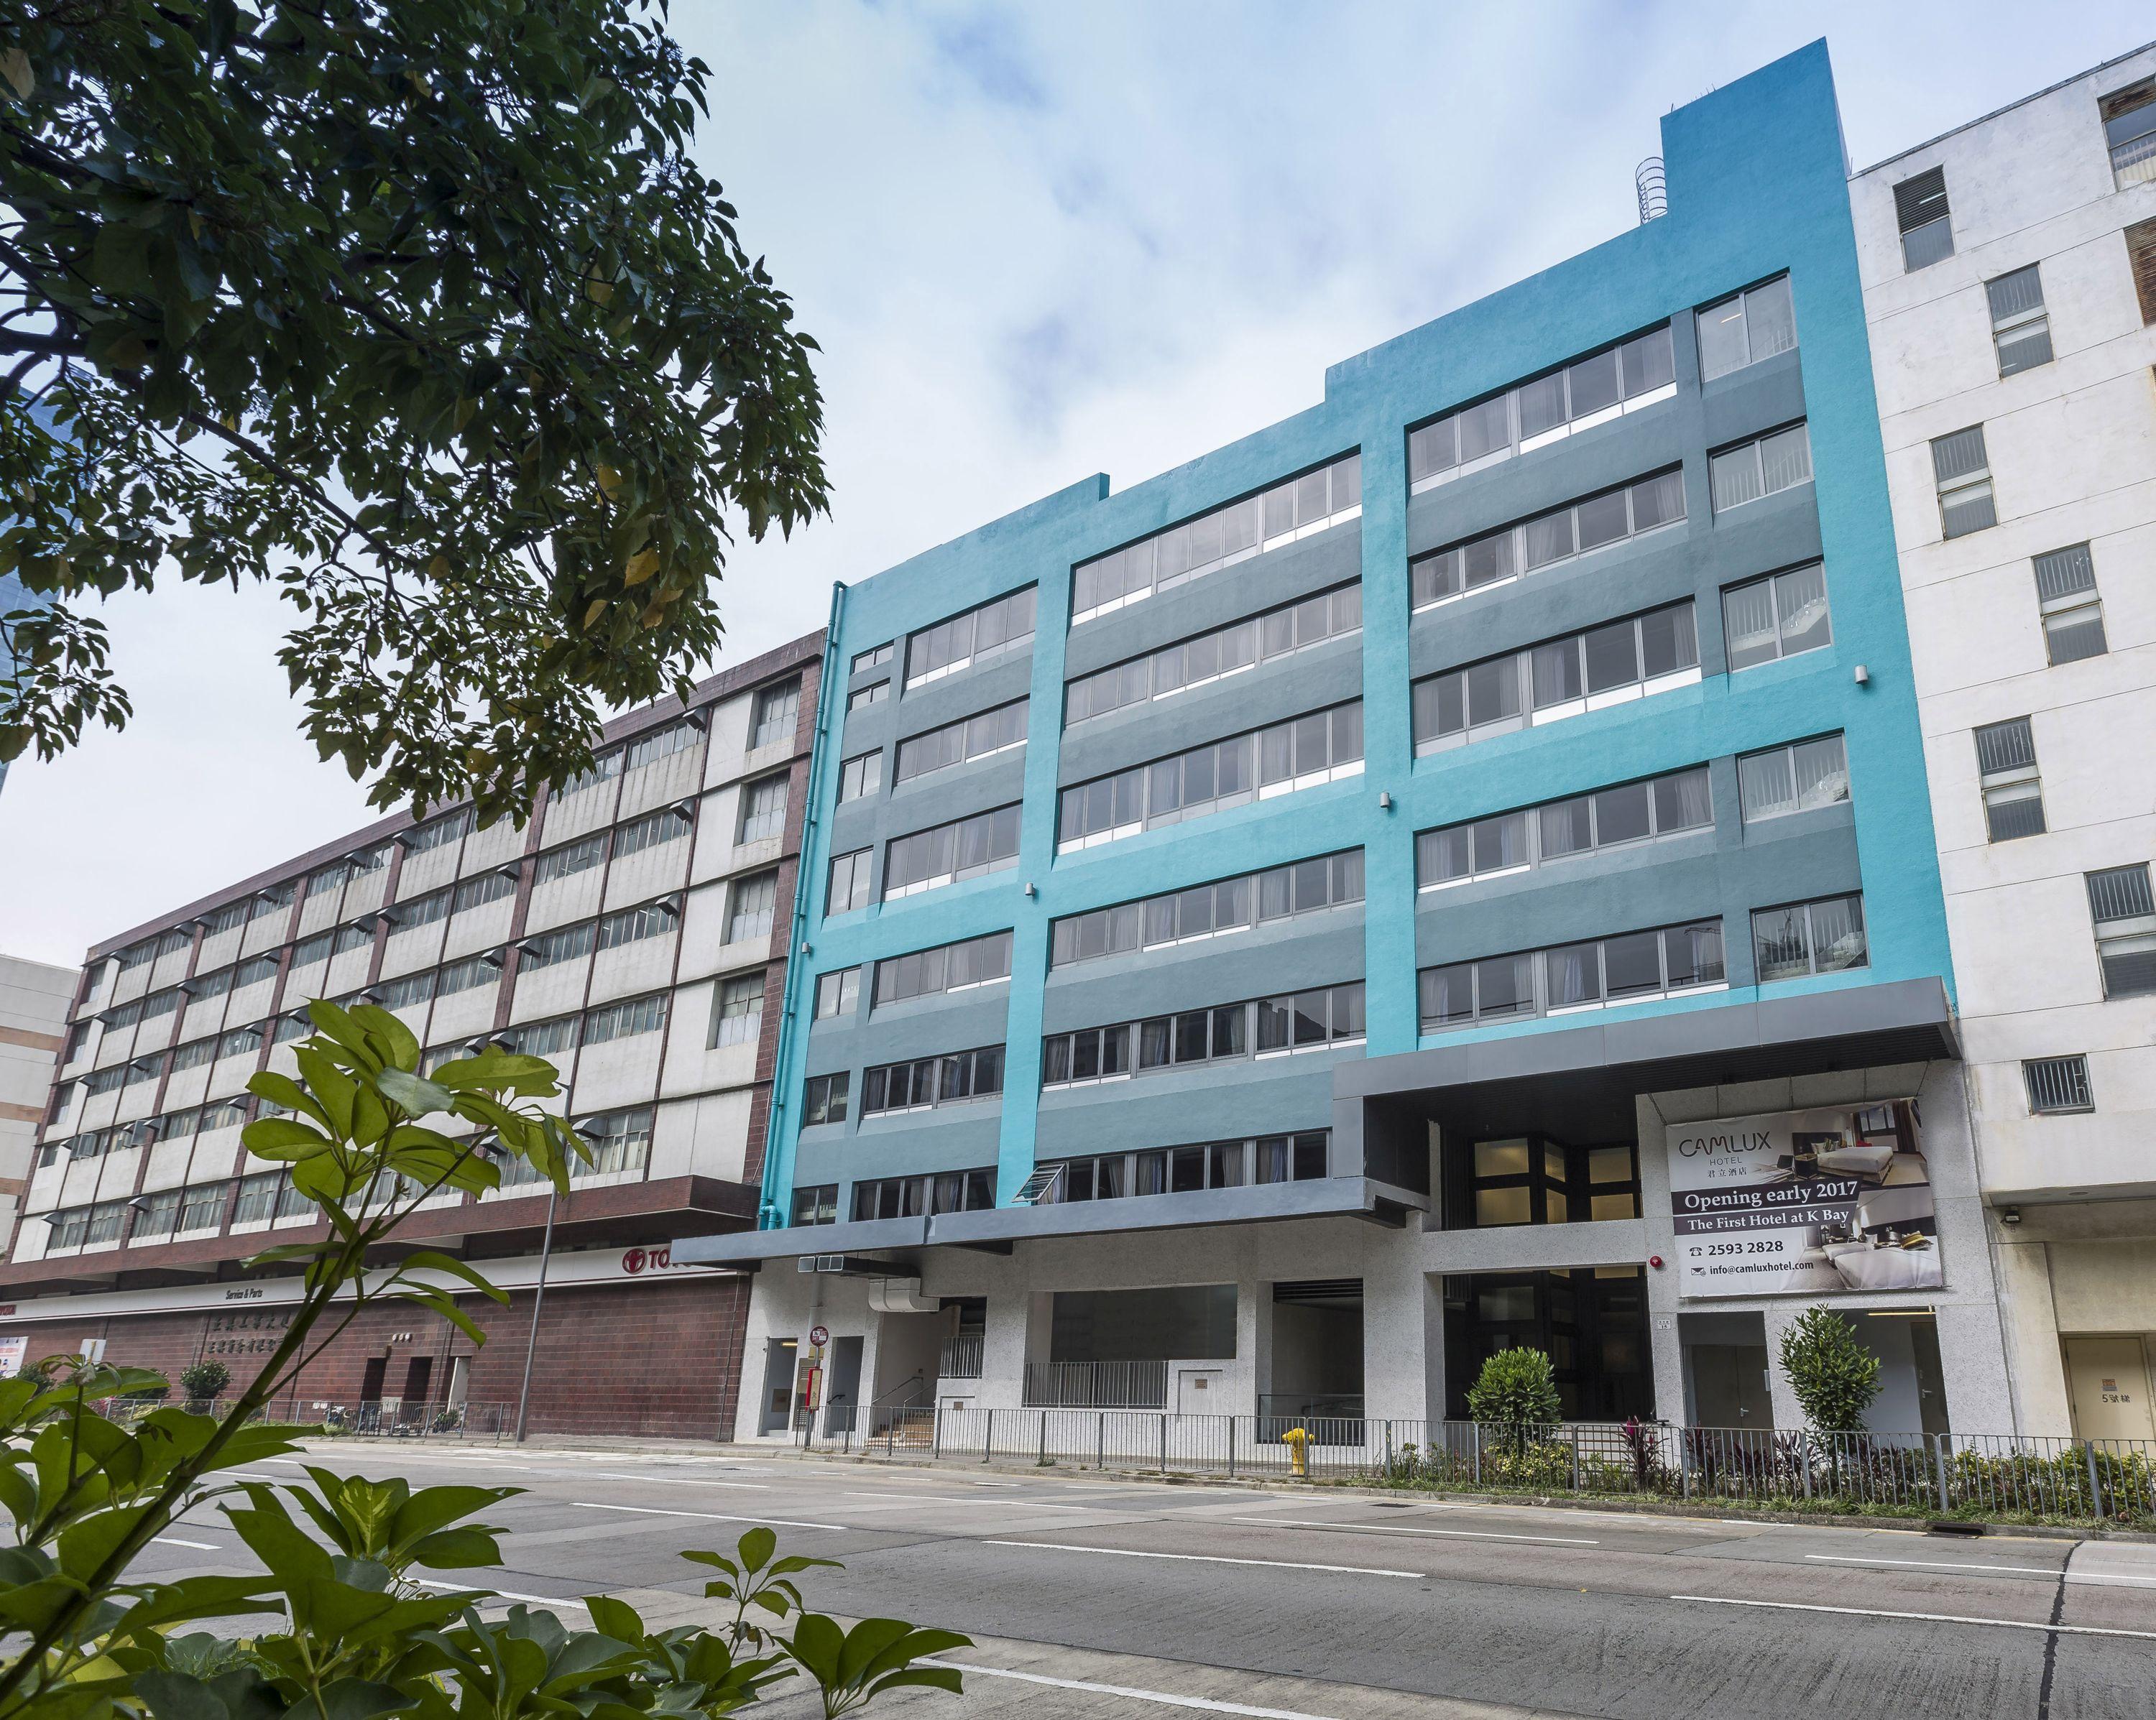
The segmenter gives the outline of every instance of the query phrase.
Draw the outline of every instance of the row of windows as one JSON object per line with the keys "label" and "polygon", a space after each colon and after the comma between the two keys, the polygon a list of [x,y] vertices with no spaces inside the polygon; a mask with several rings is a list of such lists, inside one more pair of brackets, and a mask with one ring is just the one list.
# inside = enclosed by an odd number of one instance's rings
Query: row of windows
{"label": "row of windows", "polygon": [[876,1008],[918,997],[965,990],[1010,977],[1012,962],[1013,933],[1004,930],[876,962],[872,1003]]}
{"label": "row of windows", "polygon": [[1362,771],[1363,754],[1361,700],[1357,699],[1065,789],[1060,796],[1059,852],[1089,846]]}
{"label": "row of windows", "polygon": [[1329,1132],[1321,1130],[1044,1162],[1034,1172],[1044,1185],[1034,1205],[1049,1205],[1323,1179],[1327,1174]]}
{"label": "row of windows", "polygon": [[1133,1073],[1251,1056],[1266,1057],[1362,1043],[1365,1036],[1363,984],[1354,982],[1050,1036],[1045,1039],[1042,1082],[1044,1088],[1123,1078]]}
{"label": "row of windows", "polygon": [[1726,983],[1720,920],[1711,920],[1424,969],[1418,977],[1420,1026],[1424,1034],[1488,1021],[1522,1018],[1609,1002],[1633,1001]]}
{"label": "row of windows", "polygon": [[1281,607],[1070,682],[1066,689],[1066,726],[1208,683],[1270,660],[1360,629],[1362,622],[1361,585],[1354,582]]}
{"label": "row of windows", "polygon": [[1675,468],[1604,491],[1410,561],[1411,605],[1419,610],[1532,572],[1683,520],[1686,515],[1681,471]]}
{"label": "row of windows", "polygon": [[[1018,856],[1021,808],[1014,803],[894,838],[886,847],[883,896],[891,900],[1015,865]],[[825,914],[837,914],[868,904],[873,896],[873,849],[865,848],[835,856],[830,863]]]}
{"label": "row of windows", "polygon": [[1708,773],[1703,766],[1419,833],[1416,840],[1417,886],[1424,890],[1513,873],[1579,853],[1710,827],[1714,821]]}
{"label": "row of windows", "polygon": [[[912,1176],[860,1181],[853,1184],[850,1216],[856,1222],[932,1216],[957,1211],[988,1210],[994,1206],[995,1170],[991,1167]],[[796,1223],[833,1222],[836,1217],[836,1185],[824,1187],[796,1191]]]}
{"label": "row of windows", "polygon": [[1021,745],[1027,740],[1029,701],[1021,699],[899,741],[896,752],[894,781],[900,783]]}
{"label": "row of windows", "polygon": [[1035,632],[1037,588],[1029,586],[1001,596],[908,636],[905,674],[908,689],[1029,648]]}
{"label": "row of windows", "polygon": [[1364,899],[1363,851],[1354,849],[1057,919],[1051,927],[1051,965],[1058,967],[1139,950],[1197,940]]}
{"label": "row of windows", "polygon": [[1003,1090],[1005,1048],[999,1045],[870,1067],[864,1074],[862,1111],[863,1116],[925,1109],[1000,1094]]}
{"label": "row of windows", "polygon": [[1359,514],[1362,499],[1359,452],[1075,567],[1072,575],[1072,626],[1245,560],[1298,535],[1329,528]]}

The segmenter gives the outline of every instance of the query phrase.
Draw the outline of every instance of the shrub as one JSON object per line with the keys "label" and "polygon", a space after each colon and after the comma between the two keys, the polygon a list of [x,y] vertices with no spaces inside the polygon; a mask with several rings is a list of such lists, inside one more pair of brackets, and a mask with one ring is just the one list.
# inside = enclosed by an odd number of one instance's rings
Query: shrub
{"label": "shrub", "polygon": [[1864,1431],[1866,1411],[1880,1393],[1881,1360],[1860,1344],[1852,1322],[1820,1305],[1806,1309],[1784,1333],[1779,1347],[1782,1366],[1810,1428],[1823,1434]]}
{"label": "shrub", "polygon": [[183,1396],[191,1402],[199,1403],[214,1400],[223,1394],[231,1380],[230,1370],[221,1362],[206,1359],[196,1363],[180,1372],[179,1385]]}
{"label": "shrub", "polygon": [[1503,1429],[1507,1444],[1523,1453],[1530,1428],[1558,1421],[1563,1410],[1550,1359],[1540,1350],[1521,1347],[1501,1350],[1487,1359],[1466,1397],[1470,1415],[1476,1422]]}

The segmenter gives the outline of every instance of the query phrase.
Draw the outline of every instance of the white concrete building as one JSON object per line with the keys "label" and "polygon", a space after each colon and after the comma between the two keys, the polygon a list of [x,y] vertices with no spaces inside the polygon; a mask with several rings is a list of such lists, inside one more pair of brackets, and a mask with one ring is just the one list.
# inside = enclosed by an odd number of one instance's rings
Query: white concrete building
{"label": "white concrete building", "polygon": [[11,1236],[29,1175],[38,1127],[43,1119],[58,1058],[69,1031],[68,1019],[78,977],[76,970],[0,955],[0,1250]]}
{"label": "white concrete building", "polygon": [[1975,1124],[2021,1432],[2149,1438],[2156,1329],[2156,913],[2149,879],[2156,837],[2156,46],[2151,44],[1857,174],[1851,187]]}

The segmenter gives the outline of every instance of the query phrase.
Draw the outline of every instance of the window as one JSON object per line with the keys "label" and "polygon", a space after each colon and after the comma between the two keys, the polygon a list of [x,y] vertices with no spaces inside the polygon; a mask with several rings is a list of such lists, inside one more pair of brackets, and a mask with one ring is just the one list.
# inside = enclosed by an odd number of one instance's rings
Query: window
{"label": "window", "polygon": [[129,1077],[129,1067],[122,1064],[92,1072],[84,1081],[84,1089],[86,1096],[94,1098],[117,1091],[126,1084]]}
{"label": "window", "polygon": [[2146,862],[2085,874],[2106,998],[2156,993],[2156,899],[2152,899],[2150,868]]}
{"label": "window", "polygon": [[[249,917],[252,898],[226,904],[209,917],[205,926],[205,937],[213,937],[229,931],[245,923]],[[125,972],[126,952],[123,952],[121,970]]]}
{"label": "window", "polygon": [[792,740],[798,724],[801,682],[797,678],[760,690],[756,696],[752,710],[751,744],[752,750]]}
{"label": "window", "polygon": [[603,917],[598,923],[596,948],[601,951],[663,934],[672,929],[677,915],[674,903],[669,901],[637,905]]}
{"label": "window", "polygon": [[639,999],[632,999],[585,1012],[581,1042],[588,1047],[618,1039],[659,1031],[665,1025],[667,998],[663,993]]}
{"label": "window", "polygon": [[595,925],[589,921],[578,925],[560,929],[532,937],[520,946],[520,972],[535,970],[590,955],[595,944]]}
{"label": "window", "polygon": [[814,1019],[820,1020],[851,1016],[857,1012],[861,970],[857,965],[818,976],[814,1007]]}
{"label": "window", "polygon": [[61,1061],[63,1067],[73,1064],[81,1057],[88,1045],[93,1024],[87,1020],[73,1023],[69,1034],[66,1047]]}
{"label": "window", "polygon": [[121,950],[117,958],[118,971],[123,975],[152,960],[157,954],[155,939],[146,939]]}
{"label": "window", "polygon": [[405,833],[403,841],[408,852],[413,854],[428,852],[460,840],[471,829],[472,811],[468,806],[428,823],[419,825]]}
{"label": "window", "polygon": [[994,1206],[994,1169],[988,1168],[855,1183],[850,1216],[855,1221],[921,1216],[954,1211],[986,1210]]}
{"label": "window", "polygon": [[320,869],[308,876],[304,883],[303,894],[308,900],[336,888],[342,884],[350,868],[349,862],[341,861],[329,867]]}
{"label": "window", "polygon": [[765,990],[764,975],[759,973],[732,977],[721,982],[716,995],[710,1043],[711,1047],[754,1042],[761,1028]]}
{"label": "window", "polygon": [[[1019,843],[1021,807],[1014,804],[891,839],[886,847],[883,894],[889,900],[1015,866]],[[866,900],[867,883],[865,876],[860,883],[857,900]]]}
{"label": "window", "polygon": [[2024,717],[1977,728],[1974,732],[1989,842],[1996,842],[2043,833],[2046,827],[2030,719]]}
{"label": "window", "polygon": [[894,779],[898,783],[1021,745],[1027,740],[1029,702],[1020,699],[899,741],[896,751]]}
{"label": "window", "polygon": [[277,1221],[305,1216],[311,1216],[314,1214],[314,1204],[303,1191],[294,1185],[288,1179],[280,1185],[275,1200],[273,1217]]}
{"label": "window", "polygon": [[346,863],[353,875],[363,875],[383,869],[387,866],[393,843],[384,842],[355,852],[347,857]]}
{"label": "window", "polygon": [[1046,1088],[1076,1086],[1125,1078],[1132,1073],[1183,1067],[1226,1059],[1261,1058],[1362,1043],[1364,1037],[1364,986],[1358,981],[1244,1002],[1194,1009],[1139,1021],[1051,1035],[1044,1041],[1043,1085]]}
{"label": "window", "polygon": [[218,1228],[223,1223],[230,1185],[221,1184],[188,1187],[182,1190],[177,1230],[182,1234]]}
{"label": "window", "polygon": [[182,1196],[181,1190],[169,1190],[147,1196],[145,1205],[138,1211],[130,1239],[136,1242],[151,1241],[171,1236],[177,1225]]}
{"label": "window", "polygon": [[2128,251],[2129,267],[2144,325],[2156,324],[2156,218],[2137,223],[2125,230],[2123,236]]}
{"label": "window", "polygon": [[1137,950],[1203,940],[1300,915],[1364,900],[1364,856],[1358,848],[1095,910],[1056,920],[1051,930],[1051,965],[1059,966]]}
{"label": "window", "polygon": [[1666,526],[1682,522],[1686,516],[1681,472],[1675,468],[1604,492],[1411,562],[1411,601],[1415,609],[1425,608]]}
{"label": "window", "polygon": [[296,893],[296,883],[287,883],[264,889],[256,893],[250,904],[250,919],[266,918],[281,914],[290,908]]}
{"label": "window", "polygon": [[1675,392],[1671,334],[1666,324],[1522,385],[1458,410],[1409,433],[1408,453],[1411,488],[1418,492],[1519,452],[1528,452],[1628,411],[1636,410],[1672,397]]}
{"label": "window", "polygon": [[232,1212],[232,1222],[235,1227],[242,1224],[269,1221],[274,1211],[278,1187],[283,1173],[274,1171],[244,1178],[239,1183]]}
{"label": "window", "polygon": [[1206,514],[1074,568],[1072,577],[1072,626],[1244,561],[1306,533],[1314,533],[1358,515],[1361,505],[1359,452]]}
{"label": "window", "polygon": [[239,1127],[248,1120],[248,1106],[243,1098],[203,1105],[199,1114],[198,1133],[207,1134],[222,1129]]}
{"label": "window", "polygon": [[[1258,1057],[1362,1043],[1365,1037],[1365,987],[1358,981],[1259,1000],[1255,1006],[1255,1051]],[[1153,1023],[1141,1023],[1140,1067],[1145,1068],[1151,1045],[1146,1031]],[[1214,1056],[1223,1055],[1216,1031]],[[1229,1055],[1240,1048],[1230,1046]]]}
{"label": "window", "polygon": [[534,871],[535,885],[543,884],[578,873],[601,864],[606,857],[606,837],[602,832],[547,851],[539,855]]}
{"label": "window", "polygon": [[2087,1056],[2074,1055],[2025,1061],[2022,1065],[2030,1110],[2034,1114],[2055,1114],[2089,1111],[2094,1109]]}
{"label": "window", "polygon": [[1702,381],[1712,380],[1797,346],[1789,279],[1786,275],[1711,305],[1696,314]]}
{"label": "window", "polygon": [[1131,1047],[1135,1025],[1126,1023],[1049,1036],[1044,1041],[1043,1083],[1044,1088],[1086,1084],[1128,1078],[1132,1069]]}
{"label": "window", "polygon": [[2052,361],[2053,351],[2038,266],[2034,264],[1986,283],[1999,376],[2003,377]]}
{"label": "window", "polygon": [[369,947],[374,940],[374,934],[371,925],[354,924],[337,929],[331,954],[341,955],[353,950]]}
{"label": "window", "polygon": [[1072,680],[1066,690],[1066,725],[1216,681],[1266,661],[1360,630],[1362,621],[1360,582],[1348,584],[1250,617],[1158,651]]}
{"label": "window", "polygon": [[1727,588],[1722,593],[1727,658],[1732,672],[1829,645],[1832,636],[1823,564],[1816,563]]}
{"label": "window", "polygon": [[549,1057],[573,1050],[578,1043],[578,1018],[572,1016],[509,1028],[498,1037],[517,1054]]}
{"label": "window", "polygon": [[307,1015],[301,1011],[293,1011],[279,1017],[274,1024],[273,1042],[279,1045],[289,1043],[308,1035],[313,1031],[313,1025]]}
{"label": "window", "polygon": [[249,1026],[232,1030],[223,1034],[218,1041],[218,1057],[252,1057],[260,1049],[264,1030],[259,1026]]}
{"label": "window", "polygon": [[908,636],[905,676],[909,689],[1030,647],[1034,632],[1037,588],[1029,586]]}
{"label": "window", "polygon": [[140,999],[119,1006],[107,1013],[103,1018],[108,1028],[114,1029],[132,1026],[139,1021],[142,1011]]}
{"label": "window", "polygon": [[1444,965],[1419,974],[1419,1029],[1426,1034],[1479,1024],[1626,1004],[1724,983],[1726,975],[1721,922],[1712,919]]}
{"label": "window", "polygon": [[696,745],[700,735],[700,729],[684,719],[650,731],[630,741],[625,749],[624,770],[635,770]]}
{"label": "window", "polygon": [[1844,739],[1840,735],[1832,735],[1740,756],[1737,761],[1743,821],[1747,825],[1851,801],[1851,789]]}
{"label": "window", "polygon": [[[407,901],[401,901],[395,904],[390,916],[393,928],[400,932],[423,927],[445,918],[451,909],[452,891],[443,889]],[[244,978],[238,983],[248,983]]]}
{"label": "window", "polygon": [[809,1126],[845,1122],[849,1113],[850,1072],[841,1072],[808,1078],[804,1085],[803,1126]]}
{"label": "window", "polygon": [[185,1043],[174,1049],[171,1060],[171,1070],[175,1073],[203,1065],[214,1060],[218,1042],[214,1037],[206,1037]]}
{"label": "window", "polygon": [[1717,514],[1809,482],[1813,476],[1806,425],[1800,423],[1710,455],[1709,472],[1712,504]]}
{"label": "window", "polygon": [[1362,774],[1363,762],[1362,705],[1359,699],[1062,790],[1059,816],[1059,852],[1089,847],[1161,825],[1178,822],[1285,792]]}
{"label": "window", "polygon": [[1894,186],[1897,217],[1906,272],[1923,268],[1952,255],[1954,248],[1943,167],[1934,167]]}
{"label": "window", "polygon": [[643,1170],[647,1162],[651,1139],[653,1114],[649,1108],[644,1108],[598,1117],[581,1129],[593,1154],[588,1168],[572,1165],[572,1175],[600,1175]]}
{"label": "window", "polygon": [[[172,1012],[178,1008],[182,994],[177,987],[172,987],[149,995],[143,1001],[141,1019],[146,1022]],[[275,968],[275,958],[270,958],[270,965],[273,975]]]}
{"label": "window", "polygon": [[867,904],[872,895],[871,848],[863,848],[834,857],[829,867],[825,913],[827,917],[849,912]]}
{"label": "window", "polygon": [[735,880],[731,889],[726,935],[727,943],[769,937],[773,928],[776,898],[777,872],[771,871]]}
{"label": "window", "polygon": [[1995,525],[1996,517],[1983,427],[1979,425],[1934,439],[1931,443],[1943,537],[1949,540]]}
{"label": "window", "polygon": [[1464,1165],[1466,1211],[1447,1227],[1471,1228],[1604,1221],[1639,1216],[1639,1181],[1634,1147],[1571,1148],[1539,1138],[1476,1141]]}
{"label": "window", "polygon": [[613,831],[613,858],[618,861],[640,852],[686,836],[690,827],[685,809],[663,808],[621,825]]}
{"label": "window", "polygon": [[880,792],[882,781],[883,752],[879,748],[844,761],[841,765],[838,801],[842,804]]}
{"label": "window", "polygon": [[1868,950],[1861,895],[1849,895],[1757,911],[1753,914],[1753,929],[1758,981],[1763,983],[1866,966]]}
{"label": "window", "polygon": [[278,961],[275,956],[264,955],[240,964],[234,971],[233,987],[237,990],[269,982],[275,978],[278,970]]}
{"label": "window", "polygon": [[2032,559],[2048,660],[2054,666],[2106,653],[2107,648],[2102,606],[2097,591],[2090,545],[2085,543],[2036,555]]}
{"label": "window", "polygon": [[597,755],[588,769],[569,779],[560,791],[563,797],[572,796],[601,782],[612,780],[619,776],[623,768],[624,754],[621,749],[618,749]]}
{"label": "window", "polygon": [[836,1222],[838,1188],[835,1184],[799,1187],[794,1190],[791,1223],[796,1226],[831,1224]]}
{"label": "window", "polygon": [[2116,188],[2122,189],[2133,184],[2156,182],[2156,79],[2146,79],[2100,100],[2099,117],[2103,120]]}
{"label": "window", "polygon": [[519,879],[513,867],[507,871],[492,871],[466,879],[456,886],[453,900],[453,912],[459,913],[513,896],[518,887]]}
{"label": "window", "polygon": [[888,696],[890,683],[886,678],[855,690],[848,697],[847,708],[850,712],[869,708],[880,703]]}
{"label": "window", "polygon": [[1005,1050],[1000,1045],[869,1068],[865,1074],[862,1116],[926,1108],[1001,1094]]}
{"label": "window", "polygon": [[1010,977],[1013,934],[1004,930],[876,962],[873,992],[873,1006],[880,1007],[921,996],[966,990]]}
{"label": "window", "polygon": [[1708,772],[1703,765],[1522,810],[1509,811],[1419,833],[1415,842],[1418,888],[1427,892],[1476,878],[1501,876],[1587,852],[1712,827],[1713,817]]}
{"label": "window", "polygon": [[1413,724],[1418,755],[1570,716],[1699,680],[1698,650],[1692,606],[1689,601],[1419,681],[1412,689]]}
{"label": "window", "polygon": [[116,1243],[121,1239],[127,1210],[125,1200],[114,1200],[100,1204],[89,1209],[87,1225],[82,1240],[86,1246]]}
{"label": "window", "polygon": [[783,834],[788,801],[789,778],[781,774],[748,784],[742,791],[737,842],[743,844],[777,839]]}
{"label": "window", "polygon": [[292,964],[295,970],[327,960],[331,954],[335,934],[326,930],[303,939],[294,949]]}
{"label": "window", "polygon": [[[190,949],[193,942],[192,929],[187,927],[175,927],[162,934],[156,943],[156,955],[160,959]],[[342,869],[341,866],[331,870],[331,876],[336,879],[341,879]],[[311,882],[310,893],[313,887]]]}
{"label": "window", "polygon": [[435,975],[431,972],[421,972],[385,982],[378,987],[378,1001],[382,1007],[394,1011],[426,1001],[434,995]]}
{"label": "window", "polygon": [[865,671],[883,666],[891,661],[894,650],[894,642],[886,642],[882,644],[855,654],[851,661],[850,673],[857,675]]}

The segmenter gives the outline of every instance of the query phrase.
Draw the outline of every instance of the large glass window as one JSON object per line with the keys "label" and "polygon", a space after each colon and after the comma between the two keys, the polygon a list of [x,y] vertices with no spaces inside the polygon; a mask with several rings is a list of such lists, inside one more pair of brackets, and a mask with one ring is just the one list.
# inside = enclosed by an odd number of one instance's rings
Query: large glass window
{"label": "large glass window", "polygon": [[873,894],[872,849],[865,847],[834,856],[829,863],[825,913],[827,917],[849,912],[868,904]]}
{"label": "large glass window", "polygon": [[1467,1026],[1636,1001],[1726,982],[1721,922],[1705,920],[1425,969],[1419,975],[1421,1031],[1432,1033]]}
{"label": "large glass window", "polygon": [[1686,516],[1681,470],[1671,468],[1414,561],[1410,566],[1412,603],[1418,610],[1565,561],[1683,520]]}
{"label": "large glass window", "polygon": [[965,762],[993,755],[1024,744],[1028,733],[1029,701],[1022,699],[901,740],[896,750],[895,780],[898,784]]}
{"label": "large glass window", "polygon": [[1524,809],[1508,811],[1419,833],[1416,848],[1418,887],[1424,891],[1525,869],[1577,854],[1712,827],[1713,816],[1708,770],[1702,765]]}
{"label": "large glass window", "polygon": [[2146,79],[2102,99],[2099,105],[2116,188],[2123,190],[2132,185],[2156,182],[2156,79]]}
{"label": "large glass window", "polygon": [[1020,806],[1014,804],[891,839],[886,848],[883,893],[886,901],[1015,866],[1020,835]]}
{"label": "large glass window", "polygon": [[1013,934],[1004,930],[886,960],[876,963],[872,1002],[876,1008],[921,996],[966,990],[1010,977]]}
{"label": "large glass window", "polygon": [[855,1182],[850,1216],[857,1222],[990,1209],[994,1206],[994,1170],[987,1168]]}
{"label": "large glass window", "polygon": [[1816,563],[1726,588],[1723,594],[1725,644],[1732,672],[1832,643],[1832,636],[1823,564]]}
{"label": "large glass window", "polygon": [[1850,895],[1756,911],[1752,918],[1758,976],[1761,983],[1866,966],[1868,949],[1861,895]]}
{"label": "large glass window", "polygon": [[582,1043],[588,1047],[617,1039],[658,1031],[665,1026],[668,999],[664,993],[643,998],[629,1000],[586,1012],[583,1021]]}
{"label": "large glass window", "polygon": [[1249,558],[1297,536],[1325,529],[1360,514],[1360,453],[1352,453],[1317,469],[1073,568],[1072,624],[1078,624]]}
{"label": "large glass window", "polygon": [[1004,1051],[1000,1045],[868,1068],[865,1072],[862,1116],[926,1108],[999,1095],[1003,1090]]}
{"label": "large glass window", "polygon": [[1709,455],[1709,473],[1713,506],[1717,514],[1810,481],[1813,475],[1806,425],[1802,422]]}
{"label": "large glass window", "polygon": [[841,1072],[808,1078],[804,1087],[803,1125],[811,1126],[845,1122],[849,1115],[850,1072]]}
{"label": "large glass window", "polygon": [[793,739],[798,724],[801,682],[797,678],[758,690],[752,707],[750,744],[752,750],[782,744]]}
{"label": "large glass window", "polygon": [[1518,452],[1526,453],[1625,412],[1653,404],[1675,393],[1671,328],[1666,324],[1613,346],[1599,350],[1560,369],[1442,417],[1409,433],[1408,453],[1411,488],[1419,491]]}
{"label": "large glass window", "polygon": [[1204,939],[1364,899],[1363,855],[1358,848],[1057,919],[1051,929],[1051,963],[1057,967],[1132,951]]}
{"label": "large glass window", "polygon": [[1065,789],[1060,795],[1058,837],[1060,852],[1090,846],[1163,824],[1182,822],[1278,794],[1359,774],[1363,768],[1362,706],[1355,700]]}
{"label": "large glass window", "polygon": [[909,689],[1030,647],[1034,634],[1037,590],[1029,586],[910,635],[906,647],[906,683]]}
{"label": "large glass window", "polygon": [[820,975],[817,982],[813,1018],[821,1020],[850,1016],[857,1011],[861,972],[860,967],[855,966]]}
{"label": "large glass window", "polygon": [[1286,605],[1070,682],[1066,694],[1067,725],[1214,682],[1264,662],[1361,629],[1361,586],[1355,582]]}
{"label": "large glass window", "polygon": [[1740,756],[1738,764],[1743,821],[1748,824],[1850,801],[1850,781],[1843,736],[1832,735]]}
{"label": "large glass window", "polygon": [[783,834],[788,796],[789,778],[780,774],[749,784],[742,790],[737,841],[743,844],[777,839]]}
{"label": "large glass window", "polygon": [[1045,1088],[1078,1085],[1229,1059],[1264,1058],[1360,1044],[1365,1037],[1363,984],[1356,980],[1249,1001],[1190,1009],[1130,1022],[1051,1035],[1044,1041],[1043,1083]]}
{"label": "large glass window", "polygon": [[773,928],[775,912],[777,876],[776,871],[762,873],[736,880],[731,887],[726,931],[727,943],[769,937]]}
{"label": "large glass window", "polygon": [[1697,321],[1702,381],[1709,381],[1797,346],[1789,279],[1785,275],[1699,310]]}
{"label": "large glass window", "polygon": [[759,973],[734,976],[721,982],[716,992],[710,1046],[714,1048],[722,1046],[754,1042],[761,1028],[765,991],[764,975]]}

